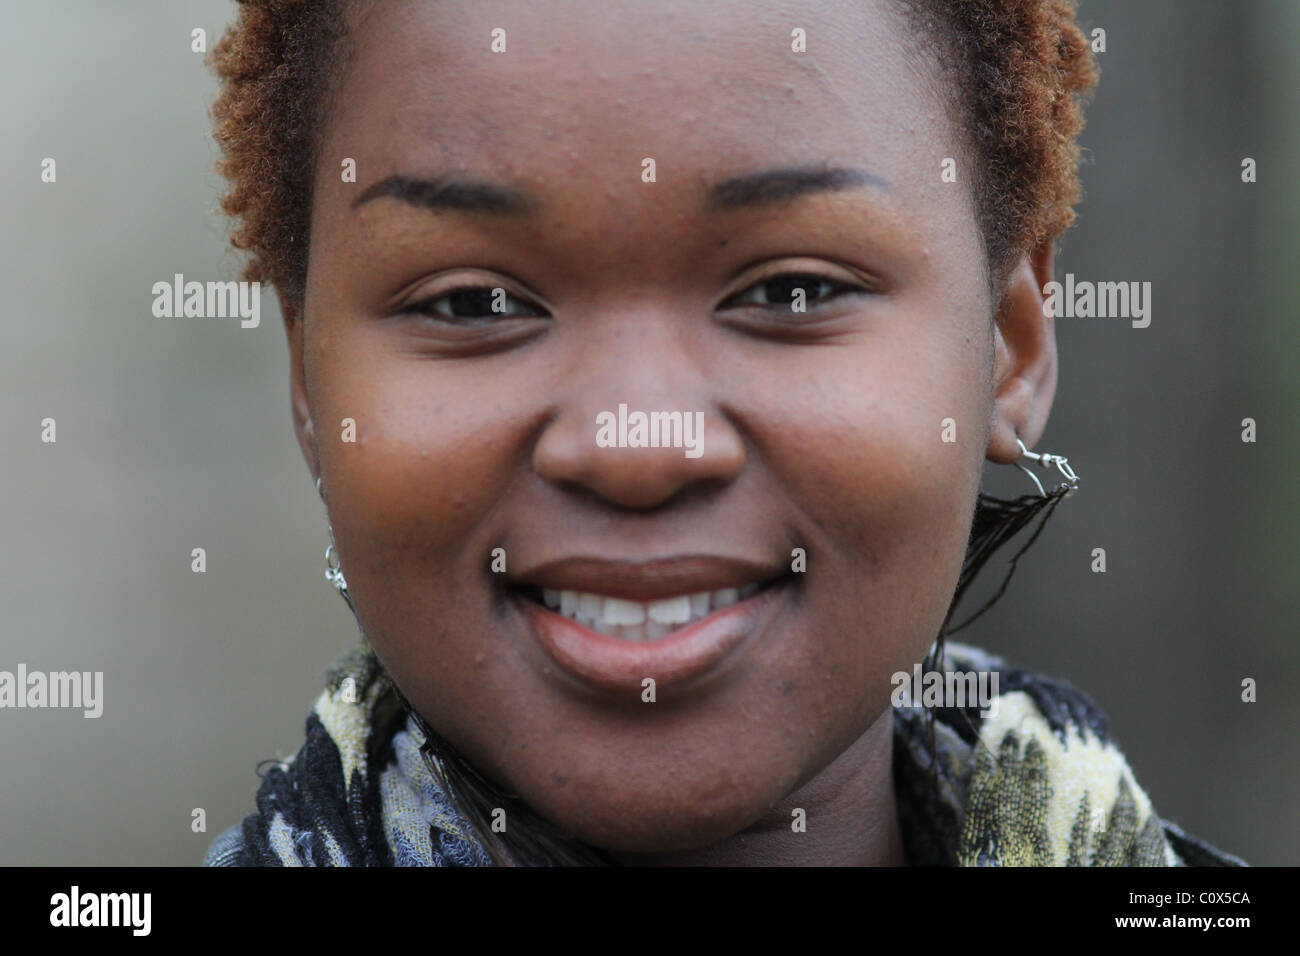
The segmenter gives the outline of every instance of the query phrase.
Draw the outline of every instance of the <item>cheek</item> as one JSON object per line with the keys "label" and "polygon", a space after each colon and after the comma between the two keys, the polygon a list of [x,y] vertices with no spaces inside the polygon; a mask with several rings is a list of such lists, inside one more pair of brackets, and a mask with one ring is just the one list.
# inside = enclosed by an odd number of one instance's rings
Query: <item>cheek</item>
{"label": "cheek", "polygon": [[[358,322],[345,333],[323,336],[309,347],[313,413],[336,544],[359,612],[374,618],[398,613],[434,619],[456,614],[458,599],[486,573],[493,543],[477,533],[483,519],[505,494],[510,475],[509,434],[513,428],[502,408],[502,396],[484,382],[491,377],[469,375],[378,341]],[[376,619],[376,632],[427,634],[418,628],[389,628]]]}
{"label": "cheek", "polygon": [[748,370],[750,382],[783,381],[780,391],[754,386],[743,401],[776,495],[793,503],[792,513],[803,515],[809,566],[805,593],[810,606],[821,608],[825,636],[808,647],[812,671],[851,673],[858,687],[871,687],[873,707],[887,701],[890,673],[907,669],[924,654],[940,629],[962,565],[987,439],[991,398],[987,384],[989,338],[978,315],[952,320],[952,313],[918,308],[915,314],[900,312],[854,343],[782,355],[782,370]]}

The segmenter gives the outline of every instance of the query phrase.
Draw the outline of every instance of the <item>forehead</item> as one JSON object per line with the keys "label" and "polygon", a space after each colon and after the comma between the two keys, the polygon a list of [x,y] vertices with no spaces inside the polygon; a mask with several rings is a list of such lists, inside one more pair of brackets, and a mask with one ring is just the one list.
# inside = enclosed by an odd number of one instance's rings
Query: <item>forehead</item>
{"label": "forehead", "polygon": [[[956,155],[950,123],[895,5],[877,0],[812,0],[778,3],[678,0],[547,0],[383,0],[352,11],[348,61],[325,129],[326,155],[353,156],[368,169],[364,181],[404,172],[473,174],[548,189],[639,183],[643,158],[655,159],[658,180],[694,184],[751,168],[832,163],[864,169],[904,191],[937,185],[939,157]],[[793,50],[796,30],[803,31],[806,53]]]}

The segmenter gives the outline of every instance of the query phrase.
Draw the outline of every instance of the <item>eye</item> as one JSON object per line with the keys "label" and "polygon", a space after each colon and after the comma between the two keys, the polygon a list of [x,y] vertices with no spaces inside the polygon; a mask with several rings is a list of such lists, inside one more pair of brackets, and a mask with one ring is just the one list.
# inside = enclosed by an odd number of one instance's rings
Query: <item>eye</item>
{"label": "eye", "polygon": [[457,322],[497,319],[507,317],[547,317],[547,312],[511,295],[502,286],[478,285],[463,285],[413,303],[406,311]]}
{"label": "eye", "polygon": [[862,286],[810,272],[785,272],[772,275],[762,279],[722,303],[719,308],[731,308],[748,305],[780,309],[787,311],[797,311],[800,304],[806,309],[846,294],[859,293],[869,293],[869,289]]}

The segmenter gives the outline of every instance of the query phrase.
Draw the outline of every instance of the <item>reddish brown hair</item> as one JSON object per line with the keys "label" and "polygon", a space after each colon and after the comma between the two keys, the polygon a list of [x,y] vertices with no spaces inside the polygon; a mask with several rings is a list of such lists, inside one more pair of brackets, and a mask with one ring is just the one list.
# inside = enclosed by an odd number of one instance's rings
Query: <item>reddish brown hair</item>
{"label": "reddish brown hair", "polygon": [[[961,119],[973,151],[973,189],[992,274],[1001,274],[1023,253],[1060,234],[1072,224],[1079,194],[1077,137],[1083,126],[1082,98],[1097,81],[1089,44],[1076,24],[1073,0],[899,0],[923,39],[932,45],[965,114]],[[340,59],[344,0],[241,0],[237,17],[210,57],[222,86],[214,107],[215,137],[224,155],[217,168],[232,182],[222,208],[237,220],[231,244],[250,253],[245,279],[272,283],[292,302],[301,304],[306,279],[312,180],[330,77]]]}

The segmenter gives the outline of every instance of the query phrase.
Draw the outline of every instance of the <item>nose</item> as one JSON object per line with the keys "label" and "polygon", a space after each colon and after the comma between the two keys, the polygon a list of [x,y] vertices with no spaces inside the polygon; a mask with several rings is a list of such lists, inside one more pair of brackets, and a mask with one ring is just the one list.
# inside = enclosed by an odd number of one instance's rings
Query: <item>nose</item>
{"label": "nose", "polygon": [[708,375],[687,346],[671,337],[639,333],[611,336],[584,349],[567,370],[555,411],[539,436],[533,452],[533,469],[543,479],[570,488],[582,488],[621,508],[647,510],[661,506],[688,487],[716,487],[734,480],[744,468],[745,452],[742,436],[712,395]]}

